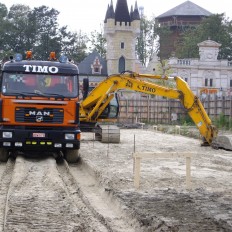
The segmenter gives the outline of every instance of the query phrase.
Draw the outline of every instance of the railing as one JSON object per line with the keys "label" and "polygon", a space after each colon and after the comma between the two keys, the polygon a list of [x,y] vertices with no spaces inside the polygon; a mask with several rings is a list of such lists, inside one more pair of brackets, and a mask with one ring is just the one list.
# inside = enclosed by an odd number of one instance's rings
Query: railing
{"label": "railing", "polygon": [[191,60],[183,59],[178,59],[177,62],[178,65],[191,65]]}

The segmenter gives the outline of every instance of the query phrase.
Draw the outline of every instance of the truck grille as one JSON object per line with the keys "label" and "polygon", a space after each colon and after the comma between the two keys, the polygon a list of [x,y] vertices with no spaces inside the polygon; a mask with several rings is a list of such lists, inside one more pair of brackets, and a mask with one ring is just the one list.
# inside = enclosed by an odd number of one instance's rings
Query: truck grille
{"label": "truck grille", "polygon": [[15,121],[17,122],[36,123],[57,123],[61,124],[63,121],[64,113],[63,109],[55,108],[56,109],[46,108],[42,109],[30,108],[23,108],[17,107],[15,111]]}

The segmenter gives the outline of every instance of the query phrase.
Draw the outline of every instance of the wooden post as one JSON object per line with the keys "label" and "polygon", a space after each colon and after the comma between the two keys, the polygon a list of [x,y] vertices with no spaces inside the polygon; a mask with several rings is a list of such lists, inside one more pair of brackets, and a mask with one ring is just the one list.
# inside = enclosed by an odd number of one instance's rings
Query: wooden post
{"label": "wooden post", "polygon": [[157,130],[156,131],[158,130],[158,126],[157,125],[153,125],[153,130]]}
{"label": "wooden post", "polygon": [[138,190],[140,183],[140,168],[141,158],[139,157],[135,157],[134,160],[134,184],[135,188],[137,188]]}
{"label": "wooden post", "polygon": [[181,127],[177,125],[175,127],[175,134],[177,134],[177,130],[179,135],[180,135],[180,131]]}
{"label": "wooden post", "polygon": [[150,120],[150,103],[149,105],[150,101],[150,95],[148,95],[147,102],[147,121],[149,124]]}
{"label": "wooden post", "polygon": [[191,157],[186,157],[186,188],[189,189],[191,188]]}
{"label": "wooden post", "polygon": [[129,108],[128,103],[128,99],[126,99],[126,117],[128,120],[128,106]]}
{"label": "wooden post", "polygon": [[225,109],[225,96],[222,96],[222,112],[224,116],[226,114]]}
{"label": "wooden post", "polygon": [[[232,122],[231,117],[232,117],[232,96],[230,95],[230,114],[229,114],[229,128],[230,130],[232,129],[231,127],[232,127],[231,121]],[[231,94],[231,93],[230,93]]]}

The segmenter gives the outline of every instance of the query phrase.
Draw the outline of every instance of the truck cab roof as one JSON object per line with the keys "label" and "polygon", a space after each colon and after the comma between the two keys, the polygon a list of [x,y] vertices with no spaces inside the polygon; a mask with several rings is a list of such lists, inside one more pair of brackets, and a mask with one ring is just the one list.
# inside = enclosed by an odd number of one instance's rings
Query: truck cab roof
{"label": "truck cab roof", "polygon": [[42,61],[30,60],[26,60],[18,61],[12,60],[7,62],[3,64],[2,71],[5,72],[11,72],[30,73],[34,73],[55,74],[61,74],[78,75],[79,71],[77,65],[74,64],[69,62],[62,63],[57,61]]}

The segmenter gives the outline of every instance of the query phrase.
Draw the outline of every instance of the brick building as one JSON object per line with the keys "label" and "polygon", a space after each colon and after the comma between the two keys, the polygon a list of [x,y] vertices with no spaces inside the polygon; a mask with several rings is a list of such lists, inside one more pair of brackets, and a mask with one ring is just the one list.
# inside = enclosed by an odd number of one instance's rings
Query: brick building
{"label": "brick building", "polygon": [[168,59],[175,50],[176,44],[181,35],[182,32],[189,28],[195,27],[200,24],[201,21],[206,17],[211,16],[209,15],[213,14],[206,10],[190,1],[187,1],[179,5],[156,17],[156,19],[161,27],[169,29],[171,31],[167,34],[161,34],[160,39],[160,55],[161,59]]}

